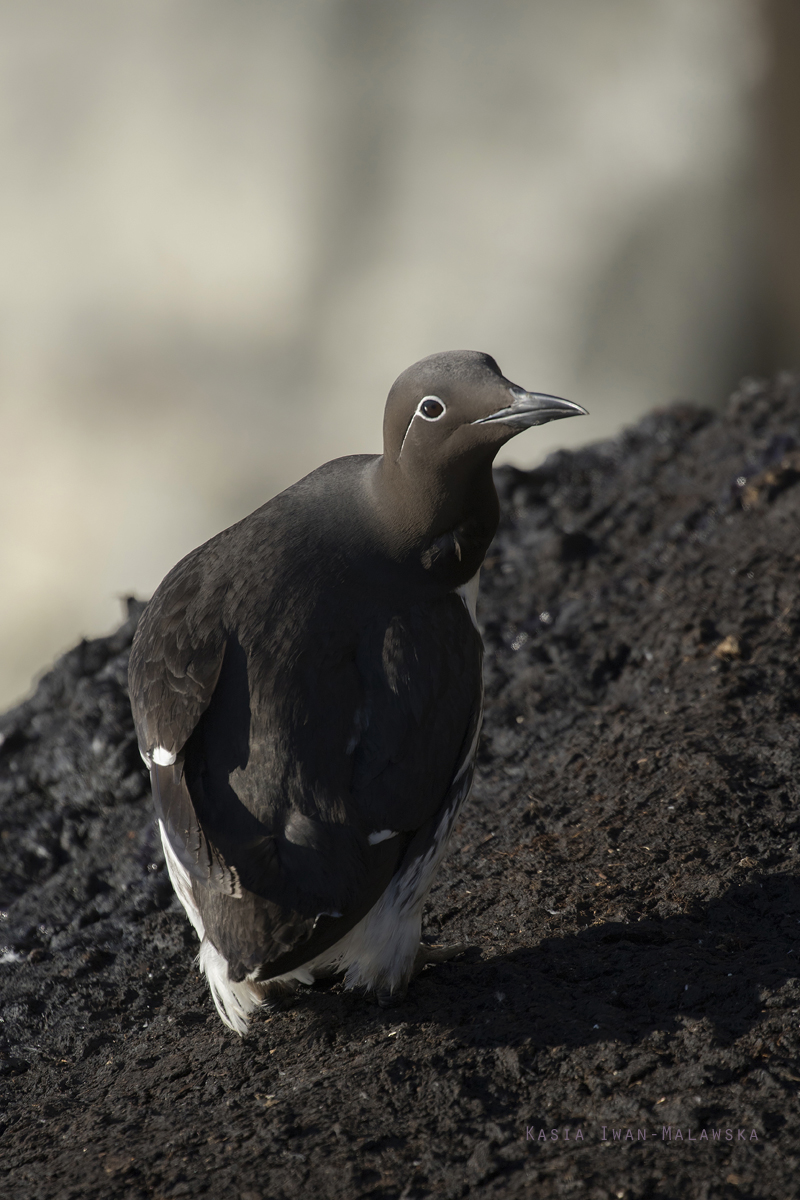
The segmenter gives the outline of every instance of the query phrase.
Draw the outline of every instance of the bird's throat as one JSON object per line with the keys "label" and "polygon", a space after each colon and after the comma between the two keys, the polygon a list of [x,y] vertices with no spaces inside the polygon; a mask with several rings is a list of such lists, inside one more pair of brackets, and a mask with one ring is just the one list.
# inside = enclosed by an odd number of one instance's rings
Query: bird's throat
{"label": "bird's throat", "polygon": [[446,485],[431,471],[418,475],[398,469],[399,465],[380,459],[373,486],[380,491],[379,511],[391,516],[386,535],[391,542],[388,552],[404,561],[417,560],[428,578],[449,588],[458,587],[473,577],[480,566],[496,531],[499,519],[499,504],[492,476],[491,463],[479,464],[471,471],[465,471],[455,485],[451,474]]}

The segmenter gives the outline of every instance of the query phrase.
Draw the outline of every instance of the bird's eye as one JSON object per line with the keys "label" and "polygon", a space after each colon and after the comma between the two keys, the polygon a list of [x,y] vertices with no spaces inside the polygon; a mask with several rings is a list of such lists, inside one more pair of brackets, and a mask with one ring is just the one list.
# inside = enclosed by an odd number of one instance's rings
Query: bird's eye
{"label": "bird's eye", "polygon": [[444,414],[445,410],[444,404],[435,396],[429,396],[422,399],[418,410],[425,419],[432,420],[436,420]]}

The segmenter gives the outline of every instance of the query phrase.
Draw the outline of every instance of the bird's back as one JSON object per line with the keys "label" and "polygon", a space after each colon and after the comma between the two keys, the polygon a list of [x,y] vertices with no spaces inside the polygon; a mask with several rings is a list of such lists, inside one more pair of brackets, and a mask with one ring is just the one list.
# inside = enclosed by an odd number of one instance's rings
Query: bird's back
{"label": "bird's back", "polygon": [[429,583],[398,589],[395,564],[383,557],[377,539],[347,537],[364,506],[364,474],[372,460],[355,457],[326,465],[184,559],[164,580],[143,617],[131,657],[131,696],[145,754],[163,746],[176,762],[154,763],[154,791],[170,844],[191,877],[194,900],[206,931],[239,975],[271,961],[277,974],[297,948],[310,942],[320,914],[338,913],[327,936],[337,938],[381,895],[415,833],[440,812],[460,763],[469,752],[480,714],[481,641],[460,595]]}

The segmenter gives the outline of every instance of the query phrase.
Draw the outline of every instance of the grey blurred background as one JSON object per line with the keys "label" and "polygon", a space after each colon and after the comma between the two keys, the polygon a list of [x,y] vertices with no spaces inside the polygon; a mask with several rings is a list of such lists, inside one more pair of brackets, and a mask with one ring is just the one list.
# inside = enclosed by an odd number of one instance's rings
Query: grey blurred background
{"label": "grey blurred background", "polygon": [[800,321],[798,4],[793,0],[259,0],[1,0],[0,13],[0,706],[18,698],[60,649],[115,626],[125,592],[147,596],[178,557],[329,457],[380,449],[381,407],[398,372],[430,351],[465,347],[490,351],[515,382],[578,399],[591,418],[548,426],[511,443],[510,459],[531,465],[555,447],[606,437],[643,412],[680,396],[718,406],[741,375],[797,362]]}

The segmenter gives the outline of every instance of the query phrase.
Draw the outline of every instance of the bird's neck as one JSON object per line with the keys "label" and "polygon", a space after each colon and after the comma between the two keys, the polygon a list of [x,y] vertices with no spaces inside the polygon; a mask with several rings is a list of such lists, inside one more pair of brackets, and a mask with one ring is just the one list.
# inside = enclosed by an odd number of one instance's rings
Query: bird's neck
{"label": "bird's neck", "polygon": [[395,558],[413,565],[419,564],[425,577],[446,587],[457,587],[472,577],[480,567],[498,524],[499,504],[493,480],[491,459],[480,461],[454,475],[451,470],[441,478],[429,467],[424,470],[402,469],[384,456],[376,460],[370,485],[378,502],[377,510],[382,516],[388,552]]}

